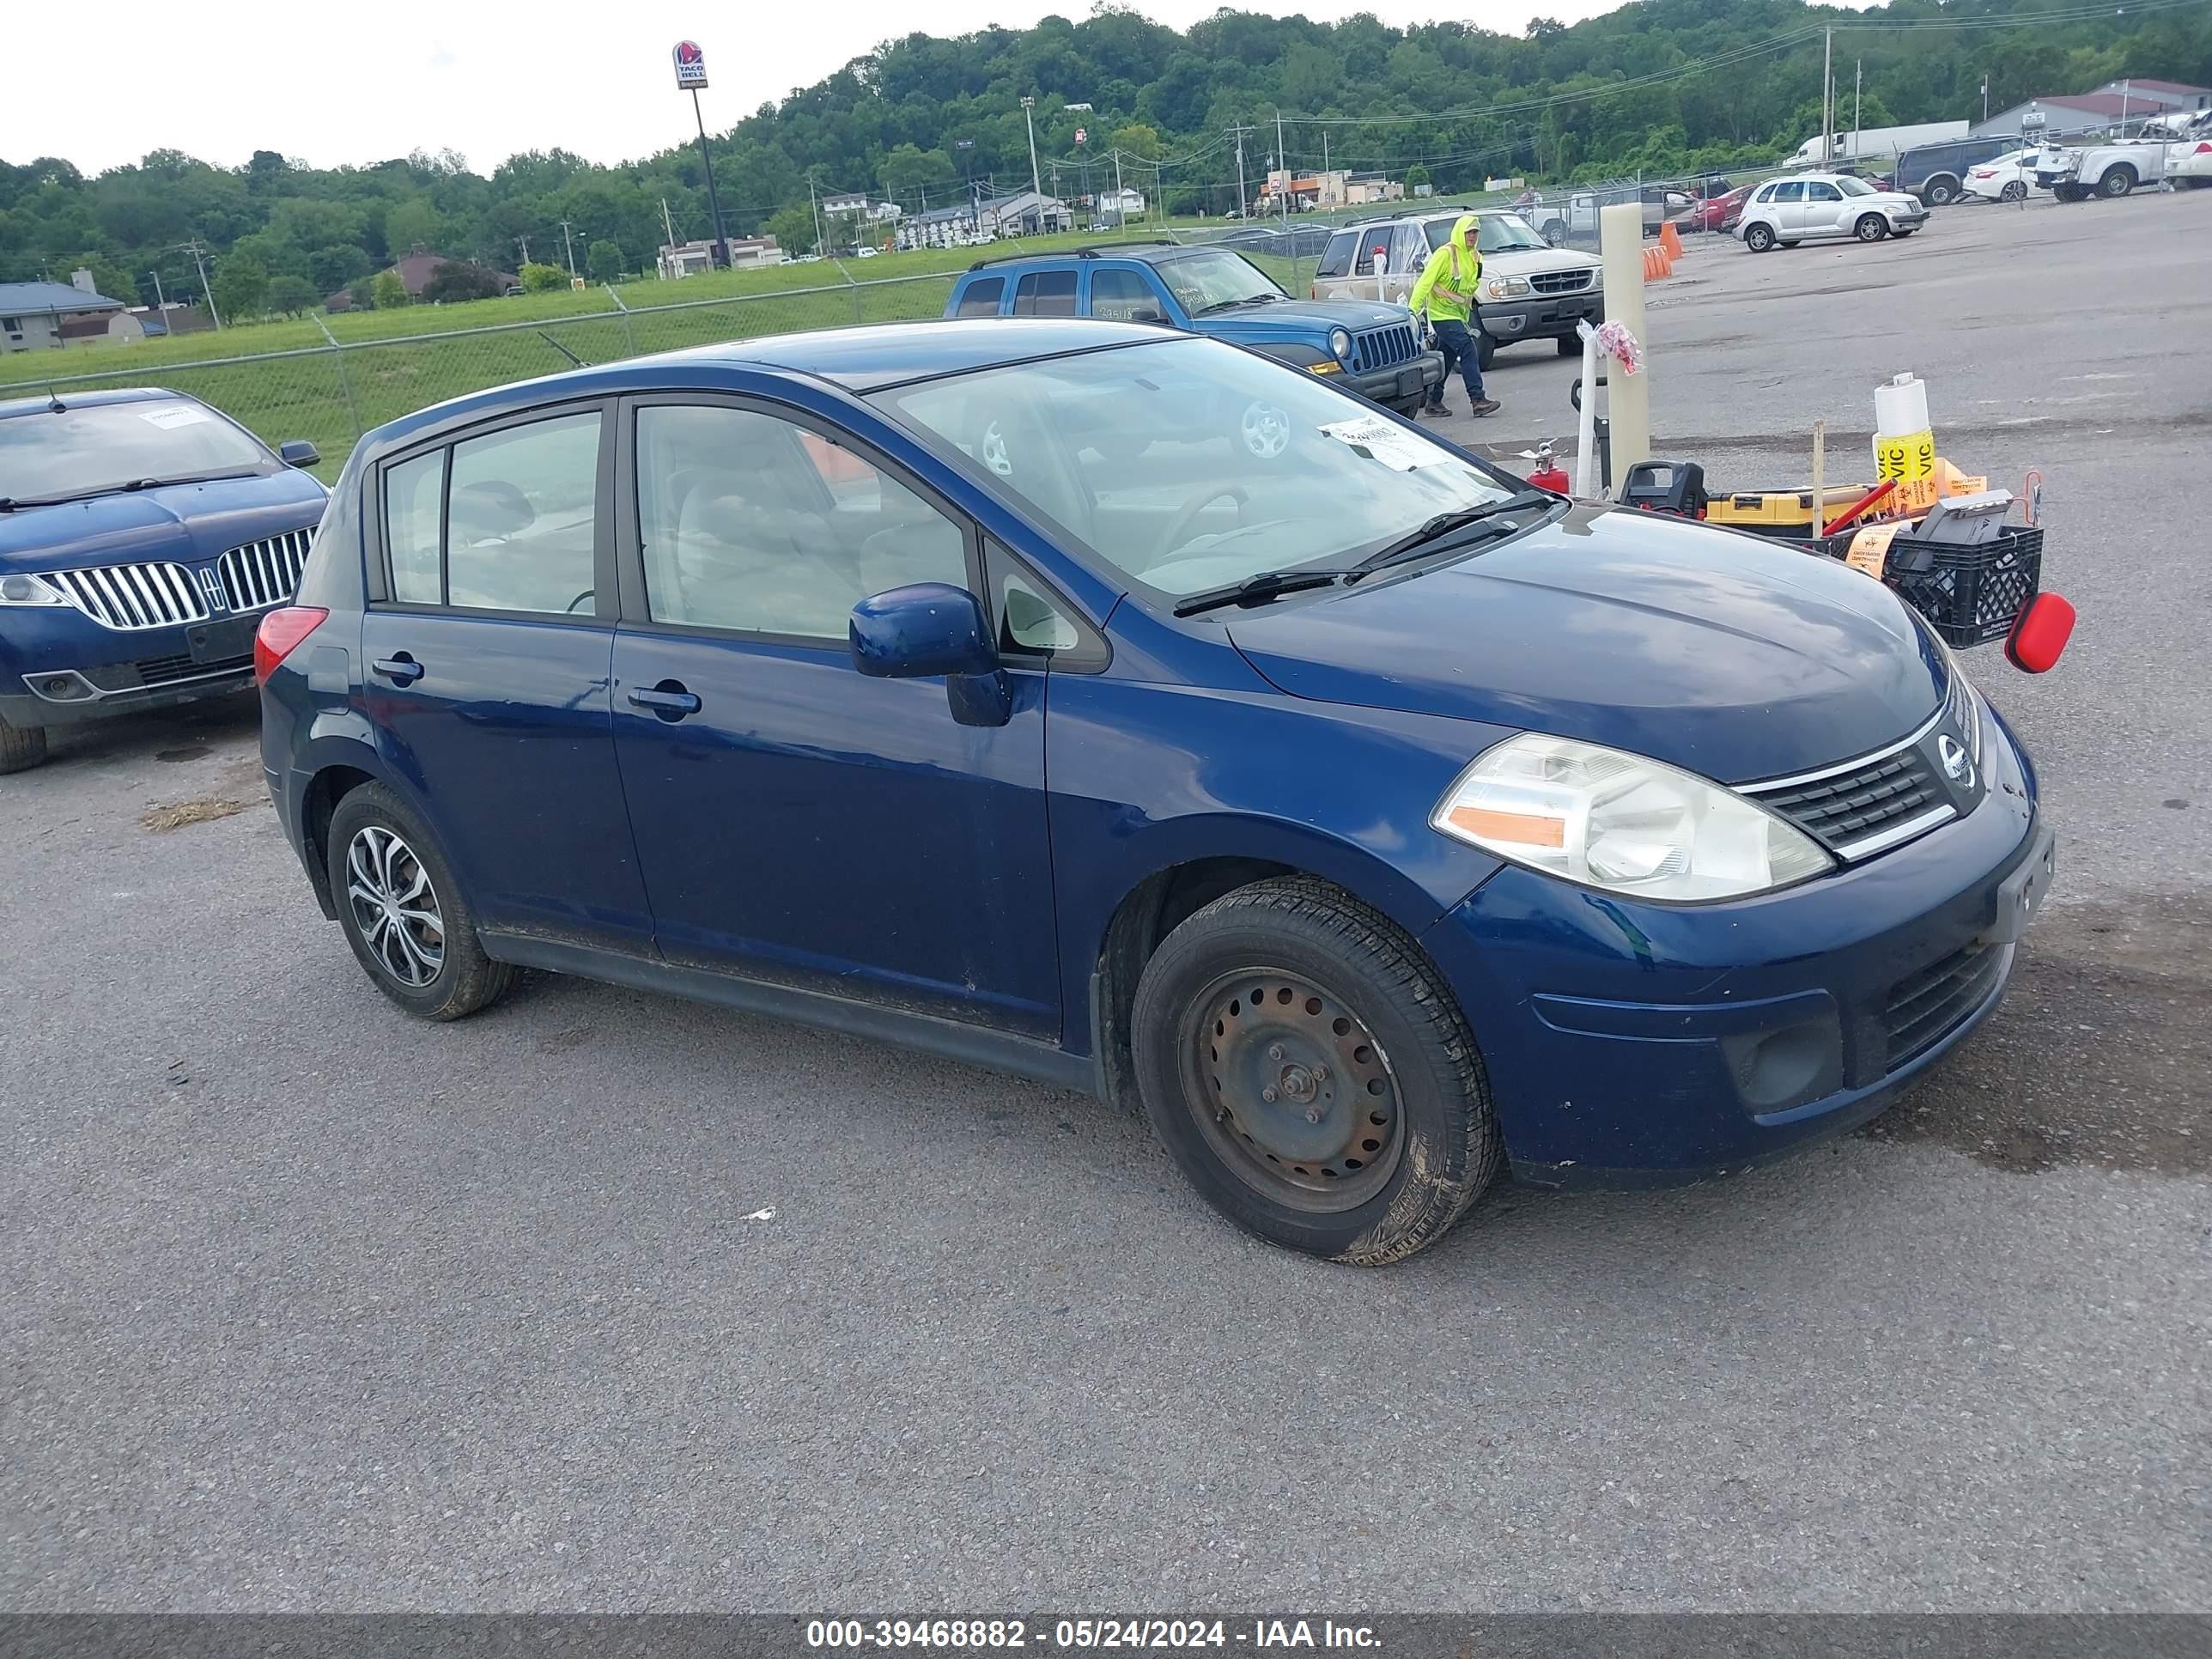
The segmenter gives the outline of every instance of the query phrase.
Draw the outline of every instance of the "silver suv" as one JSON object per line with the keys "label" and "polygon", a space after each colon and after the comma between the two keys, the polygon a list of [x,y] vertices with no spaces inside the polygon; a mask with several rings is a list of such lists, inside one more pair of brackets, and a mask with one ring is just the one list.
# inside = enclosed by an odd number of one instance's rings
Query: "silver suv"
{"label": "silver suv", "polygon": [[1456,221],[1470,210],[1480,215],[1475,243],[1484,265],[1479,291],[1480,362],[1487,369],[1498,347],[1524,339],[1553,338],[1560,356],[1577,356],[1581,349],[1575,325],[1586,316],[1595,325],[1604,315],[1601,261],[1591,254],[1549,246],[1517,213],[1499,210],[1455,208],[1358,224],[1336,233],[1319,259],[1310,294],[1314,299],[1383,299],[1404,304],[1431,252],[1443,246]]}
{"label": "silver suv", "polygon": [[1771,180],[1757,187],[1746,204],[1738,231],[1750,252],[1765,252],[1778,246],[1790,247],[1805,240],[1852,238],[1871,244],[1889,236],[1908,237],[1925,222],[1929,210],[1916,196],[1878,190],[1863,179],[1847,173],[1809,173]]}

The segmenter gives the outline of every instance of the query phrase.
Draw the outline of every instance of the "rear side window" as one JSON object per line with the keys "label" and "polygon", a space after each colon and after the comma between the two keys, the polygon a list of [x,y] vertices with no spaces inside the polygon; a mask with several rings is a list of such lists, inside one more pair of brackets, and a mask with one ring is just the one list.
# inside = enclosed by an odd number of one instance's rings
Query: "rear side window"
{"label": "rear side window", "polygon": [[390,563],[392,597],[400,603],[436,605],[443,602],[441,548],[441,524],[446,451],[439,450],[386,469],[383,476],[385,493],[385,540]]}
{"label": "rear side window", "polygon": [[1077,313],[1077,278],[1073,270],[1031,272],[1019,279],[1012,310],[1015,316],[1054,317],[1074,317]]}
{"label": "rear side window", "polygon": [[1343,232],[1333,236],[1323,251],[1317,264],[1316,274],[1317,278],[1341,277],[1350,273],[1354,249],[1358,238],[1355,233]]}
{"label": "rear side window", "polygon": [[1794,181],[1776,186],[1772,200],[1778,203],[1795,202],[1801,201],[1804,197],[1805,186],[1802,181]]}
{"label": "rear side window", "polygon": [[1139,310],[1159,313],[1164,307],[1139,273],[1123,268],[1095,270],[1091,274],[1091,313],[1094,318],[1121,321],[1130,321]]}
{"label": "rear side window", "polygon": [[558,416],[488,434],[387,467],[383,473],[386,544],[394,601],[556,615],[594,615],[596,518],[600,416],[592,411]]}
{"label": "rear side window", "polygon": [[998,315],[1002,303],[1005,284],[1003,276],[994,276],[974,281],[963,292],[956,314],[963,317]]}

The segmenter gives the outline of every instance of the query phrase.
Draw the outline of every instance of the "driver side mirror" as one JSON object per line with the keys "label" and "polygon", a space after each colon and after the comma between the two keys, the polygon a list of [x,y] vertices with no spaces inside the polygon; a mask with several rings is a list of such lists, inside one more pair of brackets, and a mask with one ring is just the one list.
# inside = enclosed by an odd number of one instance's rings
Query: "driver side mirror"
{"label": "driver side mirror", "polygon": [[307,440],[285,441],[279,447],[278,457],[285,465],[296,468],[309,467],[319,464],[321,459],[317,446]]}
{"label": "driver side mirror", "polygon": [[1135,324],[1164,325],[1169,320],[1158,310],[1150,307],[1139,307],[1131,312],[1127,320]]}
{"label": "driver side mirror", "polygon": [[849,650],[854,665],[863,676],[882,678],[945,678],[951,712],[959,724],[981,726],[1004,726],[1012,716],[1012,695],[981,605],[968,590],[942,583],[919,583],[890,590],[863,600],[853,609],[848,623]]}

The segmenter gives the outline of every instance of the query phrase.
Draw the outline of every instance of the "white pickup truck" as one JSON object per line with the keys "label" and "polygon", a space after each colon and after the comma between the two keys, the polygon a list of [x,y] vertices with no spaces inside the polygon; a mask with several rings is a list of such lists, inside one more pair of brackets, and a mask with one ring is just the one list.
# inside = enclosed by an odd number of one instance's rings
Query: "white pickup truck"
{"label": "white pickup truck", "polygon": [[2188,148],[2154,138],[2091,143],[2071,146],[2047,145],[2036,155],[2033,168],[2038,183],[2062,202],[2079,202],[2094,196],[2120,198],[2143,185],[2156,185],[2167,176],[2168,151]]}

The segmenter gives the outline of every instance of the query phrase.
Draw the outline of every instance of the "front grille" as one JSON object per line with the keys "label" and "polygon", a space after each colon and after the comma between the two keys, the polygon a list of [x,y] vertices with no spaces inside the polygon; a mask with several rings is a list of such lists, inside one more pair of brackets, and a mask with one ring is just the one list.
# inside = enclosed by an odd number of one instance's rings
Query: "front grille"
{"label": "front grille", "polygon": [[138,660],[134,665],[143,684],[150,686],[252,669],[253,659],[248,654],[232,659],[203,662],[186,655],[173,655]]}
{"label": "front grille", "polygon": [[1946,1036],[1986,1001],[2002,976],[2012,947],[1969,945],[1898,981],[1891,989],[1883,1009],[1889,1070],[1906,1063]]}
{"label": "front grille", "polygon": [[293,597],[304,567],[313,532],[300,530],[231,549],[222,555],[218,566],[227,604],[233,611],[250,611],[284,603]]}
{"label": "front grille", "polygon": [[1529,278],[1532,289],[1540,294],[1562,294],[1584,291],[1591,285],[1592,275],[1588,270],[1536,273]]}
{"label": "front grille", "polygon": [[60,587],[76,606],[100,625],[120,631],[143,630],[206,620],[210,612],[190,568],[166,562],[94,567],[46,573],[46,580]]}
{"label": "front grille", "polygon": [[1893,828],[1933,811],[1951,810],[1948,795],[1916,744],[1842,771],[1775,786],[1749,786],[1745,792],[1844,857],[1853,856],[1853,848]]}
{"label": "front grille", "polygon": [[1352,368],[1358,373],[1412,361],[1418,350],[1415,331],[1410,325],[1392,325],[1363,331],[1355,336]]}

